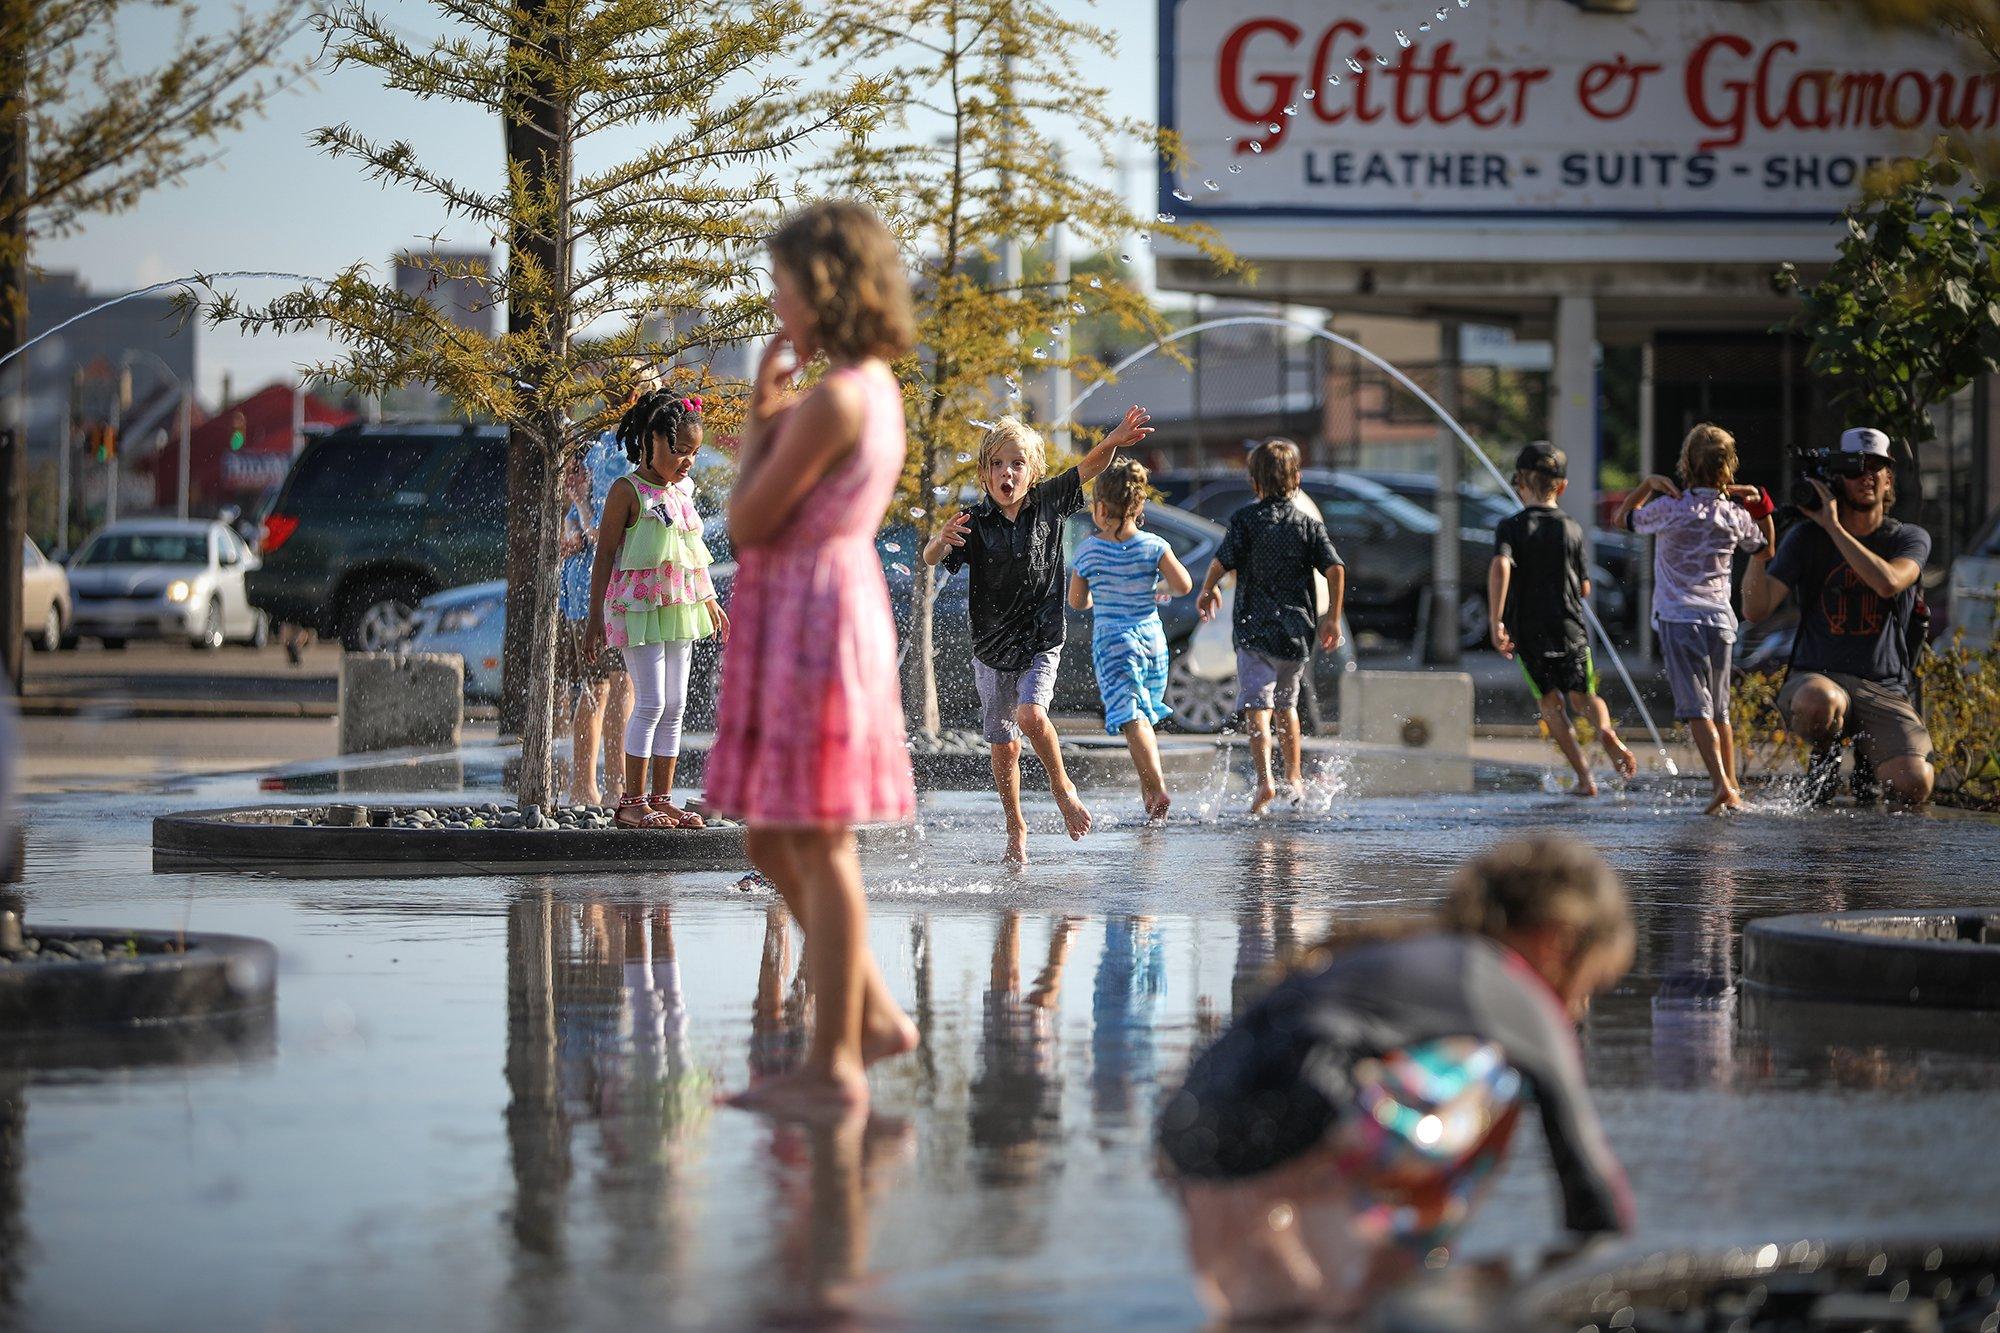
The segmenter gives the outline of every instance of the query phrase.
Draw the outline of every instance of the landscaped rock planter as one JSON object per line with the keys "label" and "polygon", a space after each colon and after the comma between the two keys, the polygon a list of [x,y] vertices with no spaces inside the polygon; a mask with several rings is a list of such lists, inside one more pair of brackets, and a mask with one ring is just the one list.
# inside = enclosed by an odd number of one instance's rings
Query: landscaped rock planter
{"label": "landscaped rock planter", "polygon": [[[258,871],[315,875],[474,875],[550,871],[710,871],[748,868],[741,825],[710,816],[708,828],[647,830],[617,825],[605,807],[566,808],[548,812],[493,803],[433,805],[364,806],[343,804],[245,808],[167,815],[154,820],[154,866],[161,870]],[[858,830],[865,847],[901,840],[907,830],[885,826]]]}
{"label": "landscaped rock planter", "polygon": [[275,996],[276,958],[269,943],[247,937],[94,927],[22,928],[9,915],[0,924],[0,1042],[79,1030],[123,1028],[222,1018],[271,1007]]}
{"label": "landscaped rock planter", "polygon": [[2000,911],[1962,909],[1913,912],[1850,912],[1783,916],[1752,921],[1744,933],[1742,974],[1745,984],[1791,995],[1882,1004],[2000,1010]]}

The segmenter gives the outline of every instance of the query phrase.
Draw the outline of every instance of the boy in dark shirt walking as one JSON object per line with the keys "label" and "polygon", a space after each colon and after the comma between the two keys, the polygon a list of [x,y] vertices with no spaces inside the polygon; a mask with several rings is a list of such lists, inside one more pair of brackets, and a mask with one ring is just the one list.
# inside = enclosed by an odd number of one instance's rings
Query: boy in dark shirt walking
{"label": "boy in dark shirt walking", "polygon": [[1636,774],[1637,760],[1615,733],[1607,707],[1599,695],[1583,614],[1583,599],[1590,595],[1582,529],[1556,507],[1567,486],[1565,454],[1544,442],[1526,446],[1519,455],[1513,484],[1524,508],[1498,524],[1488,586],[1491,639],[1502,655],[1517,660],[1539,705],[1545,726],[1576,773],[1575,795],[1591,797],[1599,792],[1570,720],[1568,706],[1587,714],[1618,774],[1628,778]]}
{"label": "boy in dark shirt walking", "polygon": [[921,552],[926,567],[943,563],[948,574],[970,567],[969,607],[973,645],[973,670],[982,705],[982,734],[991,747],[992,769],[1007,822],[1006,862],[1017,865],[1027,861],[1027,827],[1020,803],[1020,738],[1025,735],[1045,768],[1067,832],[1074,841],[1091,830],[1091,817],[1066,773],[1049,713],[1065,634],[1063,529],[1065,520],[1085,507],[1084,485],[1102,473],[1119,450],[1150,435],[1149,414],[1135,406],[1074,468],[1044,480],[1046,445],[1037,433],[1013,417],[1002,418],[982,439],[977,466],[986,498],[949,519]]}
{"label": "boy in dark shirt walking", "polygon": [[[1237,652],[1239,698],[1258,778],[1249,813],[1258,815],[1277,795],[1271,752],[1273,716],[1284,745],[1288,785],[1296,791],[1303,777],[1297,697],[1316,633],[1323,650],[1339,646],[1345,568],[1322,523],[1299,507],[1300,454],[1292,441],[1268,440],[1251,453],[1247,469],[1258,499],[1231,515],[1224,540],[1206,573],[1198,608],[1204,621],[1213,618],[1221,600],[1217,587],[1226,573],[1235,571],[1238,577],[1233,616],[1233,639]],[[1329,590],[1327,607],[1319,611],[1314,575],[1323,573]]]}

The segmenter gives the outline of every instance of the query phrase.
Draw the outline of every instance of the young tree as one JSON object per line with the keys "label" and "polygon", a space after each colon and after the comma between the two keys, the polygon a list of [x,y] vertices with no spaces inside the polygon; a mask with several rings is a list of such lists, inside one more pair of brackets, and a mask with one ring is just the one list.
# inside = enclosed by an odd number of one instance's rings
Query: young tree
{"label": "young tree", "polygon": [[[500,270],[416,253],[438,281],[476,278],[507,311],[507,331],[491,339],[466,331],[421,297],[400,292],[359,263],[325,283],[254,308],[219,295],[210,316],[256,329],[329,328],[348,346],[344,359],[317,369],[367,390],[428,381],[463,408],[510,424],[507,637],[503,671],[503,723],[514,722],[522,741],[521,804],[550,804],[555,603],[561,460],[615,418],[638,366],[666,368],[670,377],[699,374],[673,366],[699,351],[761,332],[764,306],[756,280],[759,248],[787,194],[773,168],[823,129],[850,121],[873,96],[864,79],[810,94],[766,70],[789,56],[812,23],[799,3],[703,3],[687,0],[434,0],[449,32],[425,44],[365,4],[345,4],[318,18],[335,67],[366,67],[417,99],[470,105],[493,112],[505,126],[505,171],[468,179],[422,159],[407,140],[374,138],[345,123],[318,131],[316,145],[371,177],[428,195],[446,218],[470,220],[507,252]],[[642,135],[652,141],[634,155],[614,161],[613,147]]]}
{"label": "young tree", "polygon": [[[912,447],[901,500],[890,519],[915,521],[923,544],[965,485],[976,485],[974,457],[984,421],[1021,409],[1025,376],[1064,365],[1086,384],[1105,374],[1097,360],[1073,354],[1064,335],[1078,318],[1110,319],[1154,337],[1167,328],[1143,291],[1118,277],[1089,272],[1061,282],[1051,261],[1050,240],[1065,229],[1082,249],[1132,250],[1149,231],[1192,244],[1222,269],[1238,267],[1209,229],[1133,213],[1117,186],[1122,152],[1139,143],[1171,169],[1184,161],[1178,142],[1153,126],[1124,121],[1106,111],[1107,95],[1083,70],[1117,67],[1113,35],[1069,17],[1052,0],[834,0],[822,39],[830,56],[878,74],[886,89],[883,119],[869,134],[848,136],[834,161],[833,178],[844,193],[871,198],[899,231],[917,279],[920,350],[904,372]],[[933,643],[935,580],[919,577],[910,653],[915,724],[930,734],[940,725]],[[1086,148],[1088,160],[1066,161],[1062,140]]]}
{"label": "young tree", "polygon": [[1781,279],[1799,291],[1803,307],[1791,326],[1809,340],[1808,367],[1829,382],[1834,400],[1853,424],[1873,425],[1906,445],[1913,455],[1936,434],[1929,410],[1980,376],[2000,369],[2000,249],[1994,246],[1995,226],[2000,223],[2000,184],[1983,181],[1941,154],[1910,165],[1885,191],[1864,197],[1844,212],[1846,234],[1835,262],[1819,282],[1805,287],[1790,264],[1781,269]]}
{"label": "young tree", "polygon": [[[72,233],[90,216],[127,211],[152,190],[179,182],[219,153],[221,140],[259,110],[274,90],[277,72],[260,78],[301,23],[295,11],[284,5],[262,16],[244,12],[206,32],[196,30],[196,0],[0,0],[0,356],[11,354],[26,340],[27,281],[34,244]],[[25,458],[16,426],[0,427],[0,662],[14,688],[20,680],[22,543],[26,533]],[[136,69],[128,59],[120,25],[131,10],[178,21],[175,35]]]}

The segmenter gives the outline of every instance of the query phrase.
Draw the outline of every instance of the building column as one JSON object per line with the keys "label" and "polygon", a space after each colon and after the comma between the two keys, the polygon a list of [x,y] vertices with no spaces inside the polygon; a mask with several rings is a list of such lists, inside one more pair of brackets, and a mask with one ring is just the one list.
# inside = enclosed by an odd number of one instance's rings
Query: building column
{"label": "building column", "polygon": [[1561,506],[1584,529],[1587,560],[1594,559],[1599,455],[1595,353],[1595,300],[1587,295],[1563,295],[1556,300],[1550,421],[1551,442],[1567,456],[1569,486]]}

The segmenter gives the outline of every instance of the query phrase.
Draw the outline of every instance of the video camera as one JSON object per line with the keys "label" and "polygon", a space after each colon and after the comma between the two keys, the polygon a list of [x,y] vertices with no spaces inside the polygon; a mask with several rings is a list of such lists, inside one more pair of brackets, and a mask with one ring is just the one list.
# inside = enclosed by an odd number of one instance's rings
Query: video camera
{"label": "video camera", "polygon": [[1788,497],[1790,504],[1802,512],[1816,512],[1821,506],[1820,496],[1807,481],[1814,478],[1832,489],[1838,479],[1858,478],[1867,472],[1870,455],[1858,452],[1822,448],[1793,450],[1795,476]]}

